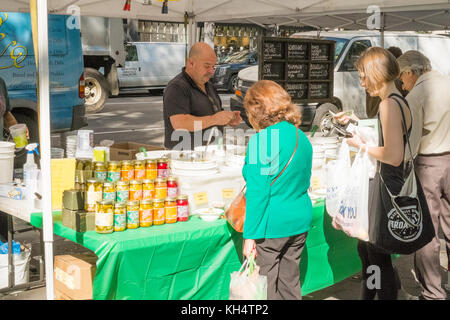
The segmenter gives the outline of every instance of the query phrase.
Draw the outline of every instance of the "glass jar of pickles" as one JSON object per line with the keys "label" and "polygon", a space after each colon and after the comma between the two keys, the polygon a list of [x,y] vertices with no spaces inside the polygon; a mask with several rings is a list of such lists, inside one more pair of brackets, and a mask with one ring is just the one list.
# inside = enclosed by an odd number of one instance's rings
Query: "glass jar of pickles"
{"label": "glass jar of pickles", "polygon": [[155,198],[155,182],[154,180],[146,179],[142,181],[142,200],[150,200]]}
{"label": "glass jar of pickles", "polygon": [[127,202],[129,199],[129,182],[127,181],[118,181],[116,184],[116,198],[117,202]]}
{"label": "glass jar of pickles", "polygon": [[105,162],[94,162],[94,178],[99,180],[102,181],[106,181],[107,179],[107,166]]}
{"label": "glass jar of pickles", "polygon": [[104,182],[103,185],[103,200],[107,200],[116,201],[116,191],[115,184],[110,182]]}
{"label": "glass jar of pickles", "polygon": [[138,201],[129,201],[127,204],[127,228],[130,229],[135,229],[139,227],[139,220],[140,202]]}
{"label": "glass jar of pickles", "polygon": [[110,182],[115,182],[120,181],[121,177],[121,166],[120,162],[116,161],[109,161],[107,167],[107,181]]}
{"label": "glass jar of pickles", "polygon": [[129,199],[130,201],[137,200],[141,200],[142,198],[142,181],[140,180],[131,180],[129,184]]}
{"label": "glass jar of pickles", "polygon": [[147,227],[152,226],[153,222],[153,201],[151,200],[143,200],[140,202],[139,221],[140,227]]}
{"label": "glass jar of pickles", "polygon": [[175,197],[165,198],[165,206],[164,204],[165,210],[165,223],[173,223],[177,222],[177,200]]}
{"label": "glass jar of pickles", "polygon": [[95,231],[98,233],[113,233],[114,221],[113,202],[108,200],[109,201],[99,201],[96,203],[95,218]]}
{"label": "glass jar of pickles", "polygon": [[96,205],[98,201],[102,201],[103,193],[103,186],[102,182],[96,179],[88,179],[86,183],[85,206],[85,210],[89,212],[95,212],[96,210]]}
{"label": "glass jar of pickles", "polygon": [[167,180],[167,197],[177,197],[178,195],[178,182],[176,177],[169,176]]}
{"label": "glass jar of pickles", "polygon": [[157,165],[157,161],[153,159],[150,159],[146,161],[146,179],[154,180],[155,179],[158,177]]}
{"label": "glass jar of pickles", "polygon": [[157,178],[155,181],[155,199],[160,199],[164,200],[167,196],[167,183],[166,179],[161,178]]}
{"label": "glass jar of pickles", "polygon": [[123,161],[121,165],[121,177],[122,181],[130,181],[134,179],[134,165],[133,161]]}
{"label": "glass jar of pickles", "polygon": [[157,172],[158,178],[167,178],[169,175],[168,159],[166,158],[162,158],[157,160]]}
{"label": "glass jar of pickles", "polygon": [[126,229],[126,225],[127,221],[126,222],[127,216],[127,204],[124,202],[116,202],[114,205],[114,231],[119,232],[119,231],[123,231]]}
{"label": "glass jar of pickles", "polygon": [[146,174],[145,161],[140,161],[138,160],[134,162],[134,179],[137,180],[142,180],[146,178]]}
{"label": "glass jar of pickles", "polygon": [[189,217],[189,209],[188,196],[186,195],[181,195],[177,197],[177,220],[181,222],[183,221],[187,221]]}
{"label": "glass jar of pickles", "polygon": [[153,224],[156,225],[163,225],[165,222],[165,207],[164,209],[165,200],[163,199],[154,199],[153,202]]}

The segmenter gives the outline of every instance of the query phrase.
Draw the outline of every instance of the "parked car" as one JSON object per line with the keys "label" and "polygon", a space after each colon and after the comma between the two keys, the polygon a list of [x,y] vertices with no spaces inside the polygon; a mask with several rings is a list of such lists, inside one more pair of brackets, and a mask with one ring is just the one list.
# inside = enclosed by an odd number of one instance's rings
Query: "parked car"
{"label": "parked car", "polygon": [[[367,119],[366,108],[366,92],[360,85],[358,73],[354,65],[362,52],[372,46],[381,46],[380,32],[375,31],[344,31],[340,32],[320,32],[321,38],[336,41],[334,77],[334,98],[332,103],[316,104],[302,104],[302,129],[308,130],[314,125],[318,125],[321,131],[331,118],[329,111],[336,112],[343,110],[353,110],[360,119]],[[412,32],[385,32],[384,39],[384,47],[398,46],[403,52],[410,50],[419,50],[431,60],[432,67],[444,74],[450,74],[450,60],[446,58],[450,53],[450,37],[431,34],[419,34]],[[234,95],[230,99],[230,106],[232,110],[239,110],[244,121],[250,126],[243,105],[243,99],[248,88],[258,80],[258,66],[253,66],[242,70],[238,73],[237,88]],[[308,38],[317,37],[317,32],[301,32],[291,36],[297,38]]]}
{"label": "parked car", "polygon": [[238,52],[222,60],[223,62],[216,66],[214,76],[212,79],[212,81],[216,89],[222,89],[232,92],[236,89],[237,79],[237,75],[239,71],[250,66],[258,64],[257,51],[250,51],[246,50],[241,52]]}
{"label": "parked car", "polygon": [[[80,30],[76,28],[67,28],[67,19],[71,16],[61,15],[49,15],[48,27],[49,45],[50,111],[51,131],[55,133],[76,130],[88,124],[85,118],[83,60]],[[0,12],[0,76],[5,80],[13,114],[19,123],[25,123],[29,129],[30,141],[38,141],[39,137],[38,125],[37,94],[36,86],[37,76],[33,43],[31,20],[29,13],[10,13]]]}

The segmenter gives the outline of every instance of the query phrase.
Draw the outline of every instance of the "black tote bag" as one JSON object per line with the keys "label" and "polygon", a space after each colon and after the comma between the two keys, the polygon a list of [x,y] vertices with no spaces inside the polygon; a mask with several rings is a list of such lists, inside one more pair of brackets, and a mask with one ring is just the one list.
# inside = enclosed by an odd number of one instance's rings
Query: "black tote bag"
{"label": "black tote bag", "polygon": [[[378,169],[374,177],[369,184],[369,242],[386,253],[395,254],[411,254],[423,247],[433,239],[435,235],[434,229],[425,196],[420,182],[414,170],[414,163],[411,156],[408,167],[409,172],[404,182],[398,195],[394,195],[386,184]],[[402,122],[404,130],[407,133],[404,115],[400,103],[395,99],[399,106],[402,114]],[[409,139],[409,134],[407,134],[407,141],[410,153],[412,155]],[[408,103],[401,97],[406,104]]]}

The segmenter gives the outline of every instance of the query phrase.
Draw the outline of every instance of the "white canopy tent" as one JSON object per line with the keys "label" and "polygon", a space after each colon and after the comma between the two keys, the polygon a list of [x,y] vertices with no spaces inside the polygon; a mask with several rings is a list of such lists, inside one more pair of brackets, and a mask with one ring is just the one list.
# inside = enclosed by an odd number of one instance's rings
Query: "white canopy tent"
{"label": "white canopy tent", "polygon": [[[127,0],[37,0],[39,69],[39,100],[40,118],[39,122],[41,142],[41,167],[43,179],[43,209],[47,294],[47,299],[53,300],[53,226],[51,204],[50,136],[49,90],[48,41],[47,29],[48,19],[47,12],[53,14],[67,14],[114,17],[161,21],[184,22],[186,13],[189,19],[191,45],[195,40],[196,22],[220,22],[256,24],[261,26],[274,25],[310,26],[322,28],[368,29],[367,20],[379,9],[383,18],[375,29],[384,30],[447,30],[450,23],[449,11],[450,7],[450,0],[393,0],[387,1],[371,0],[181,0],[168,2],[168,14],[161,14],[162,1],[153,0],[132,0],[130,12],[122,10]],[[2,0],[0,10],[12,12],[30,12],[30,6],[27,0]]]}

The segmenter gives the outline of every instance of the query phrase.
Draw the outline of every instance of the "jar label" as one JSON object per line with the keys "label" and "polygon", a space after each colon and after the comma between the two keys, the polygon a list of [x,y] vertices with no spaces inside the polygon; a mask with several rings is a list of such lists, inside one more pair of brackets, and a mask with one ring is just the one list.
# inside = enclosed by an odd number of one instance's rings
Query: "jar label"
{"label": "jar label", "polygon": [[114,217],[114,226],[120,228],[122,228],[126,226],[126,214],[115,214]]}
{"label": "jar label", "polygon": [[174,197],[178,196],[178,188],[176,187],[168,187],[167,192],[167,196],[170,197]]}
{"label": "jar label", "polygon": [[103,192],[103,200],[110,200],[115,201],[116,199],[116,192]]}
{"label": "jar label", "polygon": [[95,218],[96,226],[105,227],[112,227],[113,225],[113,216],[112,212],[110,213],[97,213],[95,214]]}
{"label": "jar label", "polygon": [[147,169],[146,172],[146,179],[150,179],[152,180],[157,178],[158,176],[158,174],[157,169]]}
{"label": "jar label", "polygon": [[157,169],[157,173],[159,178],[167,178],[169,175],[169,170],[167,169]]}
{"label": "jar label", "polygon": [[158,199],[165,199],[167,196],[167,188],[156,188],[155,191],[155,198]]}
{"label": "jar label", "polygon": [[127,181],[133,180],[134,178],[134,169],[130,169],[132,170],[121,170],[121,174],[122,180]]}
{"label": "jar label", "polygon": [[153,221],[156,223],[160,222],[164,222],[165,220],[165,209],[163,208],[159,208],[154,210],[154,214]]}
{"label": "jar label", "polygon": [[107,179],[107,172],[105,171],[101,172],[103,171],[95,171],[94,174],[95,178],[104,181]]}
{"label": "jar label", "polygon": [[147,223],[152,222],[153,220],[153,210],[151,209],[148,209],[144,210],[140,210],[140,222]]}
{"label": "jar label", "polygon": [[139,211],[128,211],[127,218],[127,224],[138,224],[139,222]]}
{"label": "jar label", "polygon": [[129,190],[129,194],[130,200],[141,200],[142,198],[142,190],[132,191],[134,190],[130,191]]}
{"label": "jar label", "polygon": [[154,189],[152,190],[143,190],[142,199],[145,200],[150,200],[154,198],[155,194],[155,190]]}
{"label": "jar label", "polygon": [[107,179],[108,182],[114,182],[119,181],[121,177],[121,173],[119,172],[110,172],[112,171],[108,172]]}
{"label": "jar label", "polygon": [[178,206],[177,209],[177,216],[180,218],[185,218],[189,216],[189,213],[188,206],[184,206],[184,205],[182,206]]}
{"label": "jar label", "polygon": [[126,191],[117,191],[117,202],[121,202],[128,201],[129,199],[129,192],[128,190]]}
{"label": "jar label", "polygon": [[103,195],[101,191],[88,191],[87,194],[86,203],[90,205],[97,205],[95,204],[99,201],[102,201],[102,197]]}
{"label": "jar label", "polygon": [[135,168],[135,179],[137,180],[141,180],[145,179],[146,173],[145,169],[138,169],[136,170]]}

